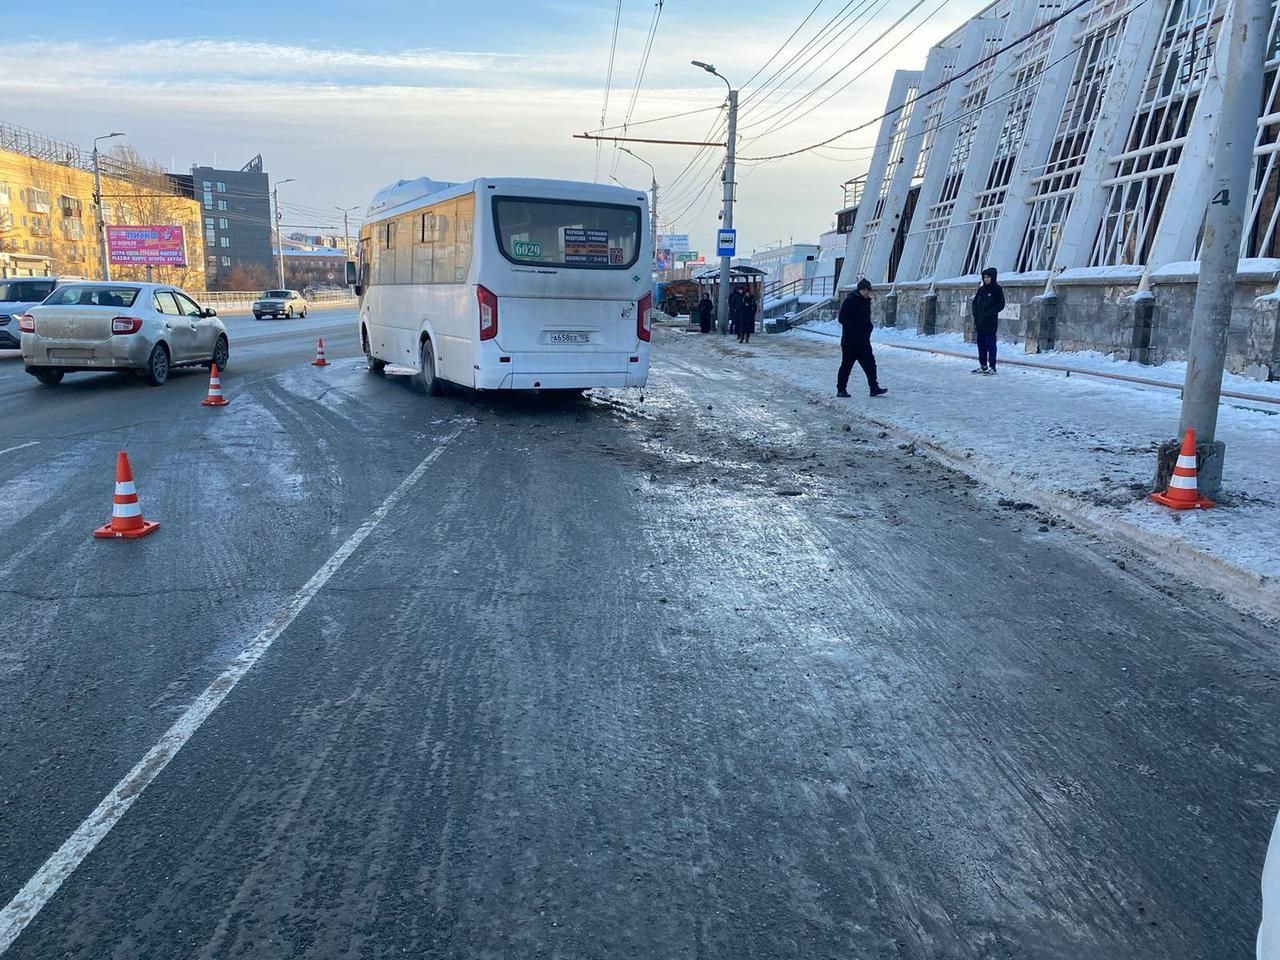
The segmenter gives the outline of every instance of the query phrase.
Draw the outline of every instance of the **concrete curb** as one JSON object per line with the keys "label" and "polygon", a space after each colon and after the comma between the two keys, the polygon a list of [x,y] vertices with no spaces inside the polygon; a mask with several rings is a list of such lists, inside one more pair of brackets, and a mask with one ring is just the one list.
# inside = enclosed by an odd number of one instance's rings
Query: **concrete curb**
{"label": "concrete curb", "polygon": [[[897,440],[912,443],[930,459],[968,477],[1005,496],[1022,499],[1046,513],[1068,522],[1088,534],[1129,549],[1160,569],[1200,587],[1217,592],[1233,606],[1251,615],[1280,622],[1280,583],[1203,550],[1183,540],[1144,529],[1120,516],[1116,511],[1080,501],[1067,494],[1042,490],[998,463],[967,450],[949,446],[934,438],[862,411],[861,419],[886,431]],[[795,383],[757,366],[757,373],[818,398],[825,408],[837,413],[850,411],[837,405],[826,395]]]}

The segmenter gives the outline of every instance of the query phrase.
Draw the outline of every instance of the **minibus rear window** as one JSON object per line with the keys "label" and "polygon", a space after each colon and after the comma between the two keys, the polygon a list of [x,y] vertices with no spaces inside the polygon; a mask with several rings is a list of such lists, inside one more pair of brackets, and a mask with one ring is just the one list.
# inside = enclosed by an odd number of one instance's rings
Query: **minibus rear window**
{"label": "minibus rear window", "polygon": [[637,261],[640,251],[641,207],[548,199],[497,196],[493,198],[494,218],[499,246],[504,256],[513,263],[587,269],[630,269]]}

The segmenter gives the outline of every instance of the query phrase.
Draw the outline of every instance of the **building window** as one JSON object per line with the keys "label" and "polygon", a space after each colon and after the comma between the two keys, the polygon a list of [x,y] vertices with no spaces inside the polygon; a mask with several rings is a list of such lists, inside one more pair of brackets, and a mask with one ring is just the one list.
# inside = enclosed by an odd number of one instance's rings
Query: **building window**
{"label": "building window", "polygon": [[219,246],[223,248],[229,248],[230,244],[230,238],[224,236],[219,239]]}
{"label": "building window", "polygon": [[216,188],[217,192],[221,193],[225,193],[227,189],[226,183],[220,181],[216,183]]}
{"label": "building window", "polygon": [[227,211],[227,201],[223,200],[217,200],[217,207],[218,211],[223,212]]}
{"label": "building window", "polygon": [[64,218],[62,225],[63,233],[65,239],[74,240],[82,240],[84,236],[83,224],[82,220],[73,218]]}
{"label": "building window", "polygon": [[216,242],[216,234],[211,221],[206,228],[206,243],[211,245]]}
{"label": "building window", "polygon": [[219,229],[223,230],[227,230],[229,227],[229,223],[227,218],[219,218],[218,223]]}
{"label": "building window", "polygon": [[29,188],[26,192],[26,198],[28,210],[34,213],[41,214],[47,214],[51,212],[51,202],[50,195],[48,191],[36,188]]}
{"label": "building window", "polygon": [[210,266],[216,266],[218,261],[218,256],[215,254],[210,254],[207,256],[207,260]]}
{"label": "building window", "polygon": [[224,267],[231,267],[231,258],[228,256],[222,256],[221,259],[221,265]]}
{"label": "building window", "polygon": [[81,218],[82,214],[82,201],[76,198],[65,195],[60,197],[59,204],[63,218]]}
{"label": "building window", "polygon": [[203,193],[203,206],[205,210],[213,210],[213,194],[206,184]]}

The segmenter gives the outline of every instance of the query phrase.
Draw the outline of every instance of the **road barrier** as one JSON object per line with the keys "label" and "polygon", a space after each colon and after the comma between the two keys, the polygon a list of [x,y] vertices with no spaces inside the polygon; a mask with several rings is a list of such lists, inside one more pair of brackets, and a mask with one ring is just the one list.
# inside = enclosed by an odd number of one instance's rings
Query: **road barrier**
{"label": "road barrier", "polygon": [[[251,310],[252,303],[261,297],[262,291],[207,291],[190,294],[200,305],[222,311]],[[357,298],[348,291],[317,291],[305,296],[309,306],[330,305],[348,305],[357,303]]]}

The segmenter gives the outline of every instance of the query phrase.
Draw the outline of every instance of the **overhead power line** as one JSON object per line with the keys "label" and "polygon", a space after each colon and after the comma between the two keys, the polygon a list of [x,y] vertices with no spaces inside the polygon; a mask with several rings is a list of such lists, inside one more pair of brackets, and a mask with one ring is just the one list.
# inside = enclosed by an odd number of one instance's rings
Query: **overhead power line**
{"label": "overhead power line", "polygon": [[[1078,0],[1072,6],[1064,10],[961,71],[934,86],[915,95],[912,102],[918,102],[960,80],[987,63],[1021,44],[1095,0]],[[742,157],[745,162],[762,162],[783,159],[827,146],[844,137],[865,129],[901,111],[904,105],[899,105],[858,125],[847,129],[822,141],[789,151],[764,157]],[[1144,4],[1148,0],[1139,0],[1133,9]],[[1079,48],[1074,47],[1067,56],[1075,55]],[[1064,57],[1053,63],[1061,62]]]}

